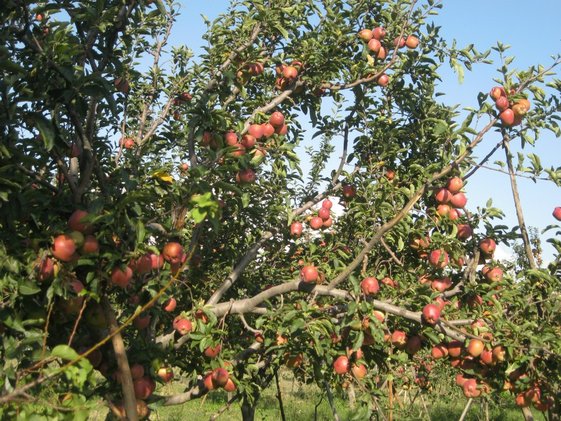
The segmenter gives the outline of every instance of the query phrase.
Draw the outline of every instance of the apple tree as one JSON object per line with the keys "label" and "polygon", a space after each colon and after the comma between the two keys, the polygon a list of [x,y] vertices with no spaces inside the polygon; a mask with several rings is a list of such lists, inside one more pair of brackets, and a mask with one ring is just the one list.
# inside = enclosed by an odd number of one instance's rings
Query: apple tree
{"label": "apple tree", "polygon": [[[161,405],[179,405],[222,387],[241,403],[243,418],[251,421],[261,392],[287,366],[301,382],[317,383],[331,402],[335,391],[354,390],[359,420],[391,409],[392,397],[411,376],[419,388],[425,388],[433,376],[453,376],[466,397],[493,399],[508,395],[530,419],[529,405],[559,417],[561,357],[560,258],[543,268],[533,251],[517,189],[517,176],[528,173],[561,185],[561,168],[542,169],[538,156],[527,152],[546,130],[559,136],[561,82],[553,76],[560,59],[520,71],[511,68],[507,48],[500,44],[487,52],[446,42],[432,18],[443,5],[434,0],[358,1],[354,0],[238,1],[207,27],[205,52],[195,58],[190,48],[167,43],[178,12],[172,2],[141,0],[52,1],[8,0],[1,11],[0,54],[0,243],[2,416],[84,417],[100,398],[111,408],[109,417],[139,420]],[[504,160],[516,206],[518,226],[506,227],[498,208],[470,209],[465,189],[470,177],[492,158]],[[439,68],[450,65],[458,74],[499,57],[501,79],[482,81],[476,110],[445,103],[439,88]],[[522,240],[524,265],[494,260],[497,244],[511,244]],[[185,386],[183,393],[165,396],[158,385],[176,381]],[[499,139],[493,151],[480,150],[482,140],[491,136]],[[528,154],[531,169],[513,161]],[[561,241],[551,240],[559,254]]]}

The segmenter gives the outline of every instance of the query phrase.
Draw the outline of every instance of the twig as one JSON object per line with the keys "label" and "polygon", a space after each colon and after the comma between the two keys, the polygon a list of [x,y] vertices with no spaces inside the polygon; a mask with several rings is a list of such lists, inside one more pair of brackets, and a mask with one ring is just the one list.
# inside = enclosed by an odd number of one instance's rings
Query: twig
{"label": "twig", "polygon": [[335,405],[333,396],[330,388],[329,385],[325,379],[323,382],[327,396],[332,412],[334,421],[340,421]]}
{"label": "twig", "polygon": [[473,398],[469,398],[463,411],[459,419],[459,421],[464,421],[465,417],[466,417],[470,407],[473,401]]}
{"label": "twig", "polygon": [[75,321],[68,342],[68,346],[71,346],[72,342],[77,331],[78,326],[80,321],[82,317],[87,304],[87,299],[84,299],[81,306],[78,316]]}
{"label": "twig", "polygon": [[276,396],[279,402],[279,407],[282,421],[286,421],[286,417],[285,415],[282,397],[279,381],[278,376],[278,370],[279,369],[275,370],[274,375],[277,390],[277,394]]}
{"label": "twig", "polygon": [[398,259],[394,252],[391,249],[384,240],[382,237],[380,240],[380,242],[382,245],[390,255],[393,261],[400,266],[402,266],[404,265],[402,261]]}

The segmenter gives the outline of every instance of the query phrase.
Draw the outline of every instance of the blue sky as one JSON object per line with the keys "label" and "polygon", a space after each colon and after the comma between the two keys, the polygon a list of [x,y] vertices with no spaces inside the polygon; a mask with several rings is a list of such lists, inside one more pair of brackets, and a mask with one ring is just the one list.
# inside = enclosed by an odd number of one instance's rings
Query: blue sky
{"label": "blue sky", "polygon": [[[444,7],[434,19],[437,25],[442,26],[442,33],[447,40],[457,39],[459,47],[474,43],[480,52],[500,42],[512,46],[508,53],[517,59],[510,65],[523,70],[531,65],[551,63],[551,55],[561,52],[561,26],[558,21],[561,16],[561,2],[557,0],[542,0],[530,3],[519,0],[450,0],[444,2]],[[481,168],[470,180],[466,188],[468,199],[468,208],[474,210],[476,206],[484,206],[489,198],[493,198],[493,205],[504,210],[507,216],[505,223],[510,226],[517,224],[507,175]],[[197,52],[203,43],[201,36],[206,29],[201,14],[212,20],[220,13],[225,11],[229,2],[224,0],[198,1],[182,1],[181,14],[171,38],[172,45],[185,44]],[[561,206],[561,191],[552,182],[535,182],[525,179],[518,179],[519,188],[527,224],[542,229],[555,222],[551,215],[554,206]],[[455,74],[447,68],[442,68],[443,83],[440,90],[447,93],[444,102],[477,107],[477,94],[482,91],[487,92],[496,84],[492,79],[499,76],[495,69],[498,65],[476,65],[472,72],[466,72],[463,84],[459,85]],[[561,140],[549,133],[544,133],[534,148],[526,147],[525,152],[532,152],[541,156],[543,168],[561,166]],[[498,135],[490,134],[476,154],[482,158],[498,141]],[[551,260],[553,253],[553,248],[544,244],[545,260]],[[499,151],[496,158],[504,161],[504,153]],[[494,55],[493,59],[497,62],[498,57]],[[512,148],[515,153],[519,148]]]}

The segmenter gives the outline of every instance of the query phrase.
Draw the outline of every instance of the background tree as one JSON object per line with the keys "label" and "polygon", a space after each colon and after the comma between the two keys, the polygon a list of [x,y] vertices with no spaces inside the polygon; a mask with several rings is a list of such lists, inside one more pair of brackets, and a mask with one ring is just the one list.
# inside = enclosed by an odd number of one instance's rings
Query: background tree
{"label": "background tree", "polygon": [[[148,403],[180,404],[220,387],[236,393],[245,420],[253,419],[256,401],[284,364],[302,381],[316,382],[332,401],[332,389],[356,384],[363,395],[357,417],[385,411],[378,398],[400,386],[393,376],[401,366],[428,371],[417,355],[451,363],[465,395],[471,398],[511,391],[518,405],[558,413],[560,336],[558,259],[547,268],[539,268],[525,227],[510,145],[536,141],[544,129],[558,134],[560,82],[551,75],[559,60],[522,71],[510,70],[505,45],[493,48],[501,60],[502,80],[482,83],[478,109],[465,110],[439,102],[438,67],[449,63],[458,73],[478,62],[488,62],[491,53],[449,45],[428,18],[442,6],[436,1],[240,1],[209,25],[207,50],[195,60],[187,47],[165,48],[176,14],[173,4],[159,1],[36,2],[12,0],[2,9],[0,107],[1,146],[0,281],[2,288],[2,414],[7,417],[44,413],[85,417],[92,397],[105,397],[114,417],[147,417]],[[501,148],[505,154],[520,227],[511,230],[494,222],[502,213],[491,207],[475,212],[467,209],[463,183]],[[507,276],[501,263],[493,260],[495,246],[522,237],[528,265]],[[188,387],[175,396],[153,396],[157,384],[181,375]],[[492,131],[500,132],[502,141],[479,163],[474,156],[482,139]],[[304,155],[299,146],[307,130],[318,143]],[[559,168],[546,171],[533,165],[538,174],[559,184]],[[330,168],[328,157],[340,153],[339,163]]]}

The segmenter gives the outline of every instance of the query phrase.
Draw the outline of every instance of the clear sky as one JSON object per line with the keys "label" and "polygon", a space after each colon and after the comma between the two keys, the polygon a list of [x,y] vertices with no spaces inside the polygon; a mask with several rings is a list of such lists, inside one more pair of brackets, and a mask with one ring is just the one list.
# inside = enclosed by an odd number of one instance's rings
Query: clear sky
{"label": "clear sky", "polygon": [[[561,0],[540,0],[530,3],[520,0],[446,0],[440,14],[433,18],[437,25],[442,26],[442,33],[449,41],[455,38],[460,46],[474,43],[479,51],[486,50],[500,41],[511,46],[509,53],[517,59],[510,65],[524,70],[531,65],[551,63],[551,55],[561,53]],[[510,226],[517,224],[507,175],[481,168],[470,180],[466,188],[468,199],[468,208],[473,210],[477,206],[484,206],[488,199],[492,197],[494,206],[502,209],[508,215],[504,223]],[[182,0],[181,15],[171,38],[171,44],[185,44],[197,52],[203,43],[201,36],[205,29],[201,13],[211,20],[225,11],[229,2],[225,0],[202,1],[198,0]],[[487,92],[497,84],[491,80],[499,76],[496,70],[497,65],[476,65],[472,72],[466,72],[463,84],[459,85],[455,74],[447,68],[442,68],[443,83],[440,91],[448,93],[444,101],[451,104],[477,107],[477,94],[482,91]],[[542,229],[555,222],[551,215],[554,206],[561,206],[561,190],[552,183],[543,181],[536,184],[531,180],[519,179],[519,188],[527,224]],[[561,166],[561,140],[545,132],[535,148],[527,147],[525,151],[539,154],[544,168]],[[488,136],[478,151],[478,156],[482,157],[498,142],[499,137],[495,134]],[[551,260],[554,248],[544,243],[545,259]],[[498,151],[496,159],[504,161],[504,152]],[[496,63],[499,57],[492,56]],[[513,148],[513,153],[519,148]]]}

